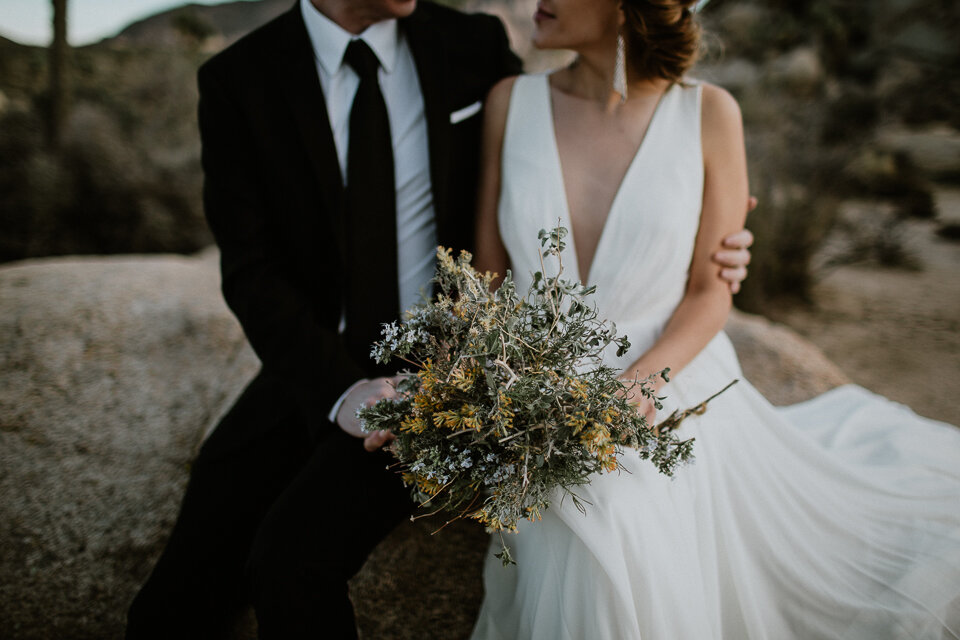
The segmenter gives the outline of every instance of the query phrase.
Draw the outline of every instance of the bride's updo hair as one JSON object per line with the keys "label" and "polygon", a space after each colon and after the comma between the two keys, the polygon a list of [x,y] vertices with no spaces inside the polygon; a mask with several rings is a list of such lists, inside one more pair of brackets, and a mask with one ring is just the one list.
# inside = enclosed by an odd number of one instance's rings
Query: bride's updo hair
{"label": "bride's updo hair", "polygon": [[644,78],[662,78],[678,83],[696,60],[699,52],[701,30],[692,10],[698,0],[621,0],[625,17],[624,36],[626,41],[627,59],[634,72]]}

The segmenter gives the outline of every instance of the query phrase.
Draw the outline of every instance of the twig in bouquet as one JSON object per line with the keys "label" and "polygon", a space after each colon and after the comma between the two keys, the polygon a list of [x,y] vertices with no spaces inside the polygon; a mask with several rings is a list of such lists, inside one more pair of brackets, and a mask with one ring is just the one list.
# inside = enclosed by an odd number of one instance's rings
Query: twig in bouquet
{"label": "twig in bouquet", "polygon": [[[410,521],[413,522],[422,518],[434,516],[444,510],[447,506],[442,506],[431,512],[418,515],[411,515]],[[421,507],[425,506],[428,502],[425,502],[420,505]]]}
{"label": "twig in bouquet", "polygon": [[536,430],[544,430],[548,427],[542,423],[537,424],[529,427],[524,430],[517,432],[509,436],[504,437],[498,440],[498,443],[504,443],[513,439],[520,436],[527,436],[529,441],[529,433],[530,433]]}
{"label": "twig in bouquet", "polygon": [[508,566],[510,564],[516,564],[511,555],[509,548],[506,544],[503,538],[502,530],[498,531],[500,539],[502,551],[494,556],[495,557],[502,560],[504,566]]}
{"label": "twig in bouquet", "polygon": [[417,360],[415,361],[403,356],[397,354],[395,357],[413,366],[418,368],[422,368],[424,363]]}
{"label": "twig in bouquet", "polygon": [[[550,307],[553,311],[553,315],[557,315],[557,306],[553,302],[553,294],[550,293],[550,289],[547,289],[547,298],[550,302]],[[543,263],[543,251],[537,248],[537,253],[540,257],[540,274],[546,274],[547,268]],[[546,275],[542,276],[546,279]]]}
{"label": "twig in bouquet", "polygon": [[503,360],[498,358],[494,363],[499,366],[506,370],[509,375],[509,379],[505,385],[505,389],[509,390],[510,388],[519,378],[510,366]]}
{"label": "twig in bouquet", "polygon": [[447,375],[445,382],[449,383],[453,377],[456,372],[456,369],[459,365],[462,360],[467,359],[471,359],[474,357],[472,355],[464,354],[460,354],[452,365]]}
{"label": "twig in bouquet", "polygon": [[525,495],[526,491],[529,481],[528,464],[529,460],[529,454],[530,442],[529,431],[525,431],[524,434],[526,436],[527,444],[527,452],[524,453],[524,465],[522,486],[524,487],[524,491],[521,495],[521,499]]}
{"label": "twig in bouquet", "polygon": [[734,379],[722,389],[711,396],[695,407],[689,410],[700,415],[705,412],[708,403],[725,392],[734,385],[739,382],[739,379]]}
{"label": "twig in bouquet", "polygon": [[[556,255],[558,263],[557,273],[553,277],[552,287],[557,289],[560,282],[560,277],[563,272],[563,262],[562,251],[565,246],[561,240],[566,234],[566,229],[561,226],[561,221],[558,217],[556,228],[550,232],[551,239],[555,239],[555,243],[548,252]],[[562,301],[564,296],[562,289],[557,301],[558,306]],[[557,307],[554,307],[554,314],[558,315]],[[541,265],[543,264],[541,253]]]}
{"label": "twig in bouquet", "polygon": [[468,280],[473,285],[471,293],[474,293],[476,297],[480,298],[479,294],[484,288],[482,284],[477,277],[477,273],[476,275],[475,272],[464,272],[464,274]]}
{"label": "twig in bouquet", "polygon": [[[437,497],[458,478],[453,478],[455,479],[449,481],[437,490],[434,494],[430,496],[424,501],[420,505],[421,507],[426,505],[430,503],[433,499]],[[411,519],[417,519],[424,516],[419,516]],[[428,515],[433,515],[431,514],[425,514]]]}
{"label": "twig in bouquet", "polygon": [[571,490],[567,489],[575,506],[580,513],[586,515],[586,506],[585,508],[584,503],[592,505],[592,503],[584,499],[580,498],[577,494],[572,492]]}
{"label": "twig in bouquet", "polygon": [[724,393],[734,385],[739,382],[739,379],[734,379],[722,389],[700,403],[683,411],[675,410],[663,421],[654,427],[654,433],[659,436],[662,431],[671,431],[676,430],[685,419],[692,415],[701,415],[706,411],[708,403]]}
{"label": "twig in bouquet", "polygon": [[524,340],[519,336],[515,335],[504,328],[501,332],[514,340],[515,340],[532,351],[536,351],[541,354],[543,350],[539,350],[532,346]]}
{"label": "twig in bouquet", "polygon": [[561,499],[561,506],[568,496],[574,503],[576,508],[583,513],[585,513],[584,503],[593,507],[593,503],[577,494],[570,485],[561,485],[562,492]]}
{"label": "twig in bouquet", "polygon": [[[545,337],[548,337],[553,334],[554,331],[559,324],[559,320],[561,316],[560,314],[555,314],[550,326]],[[558,298],[561,303],[564,295],[563,294],[561,294]]]}
{"label": "twig in bouquet", "polygon": [[511,435],[498,439],[498,443],[502,444],[515,438],[519,436],[523,435],[523,432],[519,431]]}
{"label": "twig in bouquet", "polygon": [[[546,334],[546,338],[550,336],[558,325],[561,314],[559,309],[562,304],[564,296],[562,290],[558,293],[555,304],[553,298],[553,291],[558,289],[559,279],[563,271],[562,258],[560,252],[557,252],[558,266],[558,270],[552,281],[552,283],[546,290],[550,296],[553,319],[551,325]],[[542,270],[544,269],[543,254],[540,250],[540,261]]]}
{"label": "twig in bouquet", "polygon": [[442,530],[447,526],[452,523],[465,518],[472,509],[477,500],[480,496],[480,492],[477,492],[467,507],[454,517],[448,520],[429,535],[434,535]]}
{"label": "twig in bouquet", "polygon": [[[562,262],[560,262],[560,266],[557,274],[554,279],[553,284],[545,289],[546,296],[550,304],[553,315],[555,319],[559,313],[558,309],[559,301],[554,301],[553,291],[556,287],[560,272],[562,272]],[[538,252],[541,269],[541,274],[546,274],[545,264],[544,262],[542,250],[538,250]],[[541,276],[546,280],[546,275]],[[559,252],[558,254],[558,261],[559,259]]]}

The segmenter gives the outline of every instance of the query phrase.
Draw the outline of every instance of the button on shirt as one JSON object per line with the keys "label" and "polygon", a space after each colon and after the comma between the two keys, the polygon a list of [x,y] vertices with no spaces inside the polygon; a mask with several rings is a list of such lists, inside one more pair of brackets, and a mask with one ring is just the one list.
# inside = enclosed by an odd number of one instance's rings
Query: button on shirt
{"label": "button on shirt", "polygon": [[300,7],[311,42],[339,161],[341,175],[345,181],[349,134],[349,118],[353,100],[359,85],[359,76],[342,60],[351,39],[360,38],[371,48],[380,61],[379,80],[389,117],[394,158],[397,211],[398,277],[400,312],[420,301],[422,291],[429,295],[429,283],[434,274],[437,239],[429,166],[428,136],[423,99],[413,56],[395,19],[373,24],[358,36],[349,33],[321,13],[307,0],[301,0]]}

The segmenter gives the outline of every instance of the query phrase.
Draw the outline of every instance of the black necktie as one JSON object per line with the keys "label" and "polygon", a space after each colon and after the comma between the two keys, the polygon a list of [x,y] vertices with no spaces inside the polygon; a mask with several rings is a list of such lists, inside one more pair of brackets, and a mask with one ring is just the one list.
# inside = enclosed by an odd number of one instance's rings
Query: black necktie
{"label": "black necktie", "polygon": [[396,204],[393,155],[389,121],[386,106],[378,81],[379,60],[363,40],[353,40],[347,48],[344,59],[361,78],[350,114],[347,165],[346,203],[349,270],[346,299],[346,338],[348,347],[360,363],[369,362],[370,345],[380,338],[380,324],[397,319],[399,310],[397,259]]}

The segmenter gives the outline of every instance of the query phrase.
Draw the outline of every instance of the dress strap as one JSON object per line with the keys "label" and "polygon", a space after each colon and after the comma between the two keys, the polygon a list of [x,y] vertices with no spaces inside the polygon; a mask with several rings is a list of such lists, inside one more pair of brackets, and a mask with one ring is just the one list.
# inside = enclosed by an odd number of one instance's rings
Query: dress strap
{"label": "dress strap", "polygon": [[544,140],[536,138],[545,132],[549,133],[544,126],[549,107],[549,85],[547,72],[537,74],[521,75],[514,79],[505,127],[503,157],[507,155],[508,150],[512,152],[524,149],[545,149]]}

